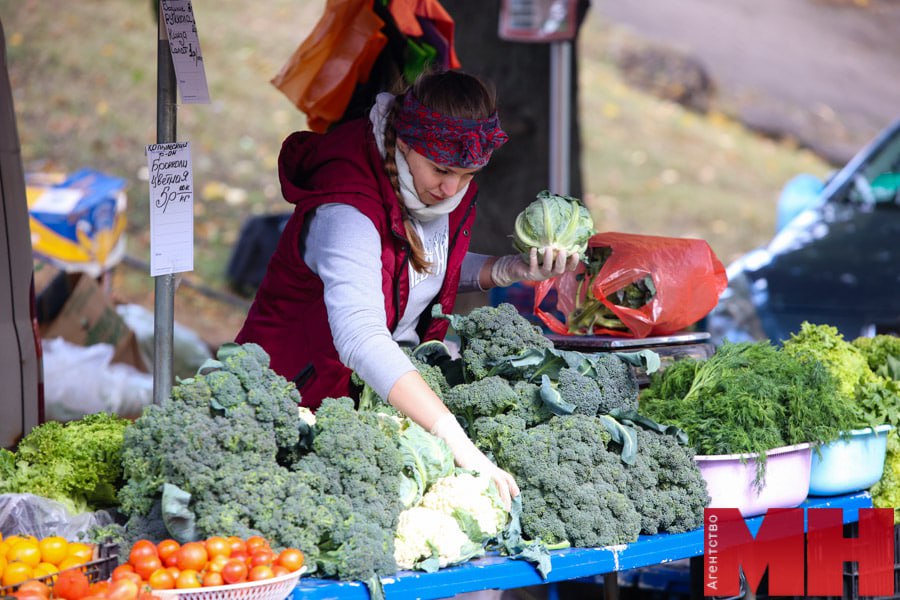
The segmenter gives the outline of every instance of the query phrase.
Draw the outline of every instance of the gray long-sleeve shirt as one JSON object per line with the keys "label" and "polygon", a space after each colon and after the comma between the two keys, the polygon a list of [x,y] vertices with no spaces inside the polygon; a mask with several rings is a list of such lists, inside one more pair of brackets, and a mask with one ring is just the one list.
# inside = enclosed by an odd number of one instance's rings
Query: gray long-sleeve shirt
{"label": "gray long-sleeve shirt", "polygon": [[[416,345],[419,341],[415,328],[422,311],[426,309],[442,285],[446,268],[448,233],[448,219],[446,215],[428,222],[416,223],[434,271],[426,276],[411,271],[411,286],[407,307],[393,335],[387,328],[382,285],[381,244],[378,233],[371,221],[355,208],[341,204],[327,204],[318,208],[307,221],[301,239],[301,252],[307,265],[323,281],[325,302],[334,344],[341,360],[347,367],[357,372],[384,400],[398,378],[415,368],[399,345]],[[488,256],[468,252],[462,263],[459,292],[479,290],[479,272]]]}

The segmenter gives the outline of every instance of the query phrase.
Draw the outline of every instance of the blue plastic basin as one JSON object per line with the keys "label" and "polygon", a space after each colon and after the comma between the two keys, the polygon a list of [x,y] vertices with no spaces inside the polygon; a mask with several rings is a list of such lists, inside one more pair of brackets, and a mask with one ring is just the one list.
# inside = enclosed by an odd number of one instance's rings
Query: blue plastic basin
{"label": "blue plastic basin", "polygon": [[817,496],[827,496],[844,494],[867,489],[880,480],[884,469],[888,432],[893,428],[889,425],[882,425],[873,429],[869,428],[850,431],[849,438],[842,438],[834,442],[819,447],[819,452],[813,451],[812,458],[809,494]]}

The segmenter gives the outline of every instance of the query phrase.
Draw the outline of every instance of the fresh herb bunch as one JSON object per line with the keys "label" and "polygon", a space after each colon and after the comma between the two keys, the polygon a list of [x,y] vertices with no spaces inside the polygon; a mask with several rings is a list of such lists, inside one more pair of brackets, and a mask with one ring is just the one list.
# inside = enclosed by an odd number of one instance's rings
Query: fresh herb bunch
{"label": "fresh herb bunch", "polygon": [[829,442],[837,439],[841,431],[849,429],[854,419],[852,406],[839,394],[837,382],[821,362],[797,357],[780,350],[767,341],[723,344],[708,360],[683,359],[652,375],[649,387],[642,392],[640,399],[641,412],[655,421],[676,426],[686,432],[695,451],[702,455],[753,453],[764,459],[765,450],[805,442]]}

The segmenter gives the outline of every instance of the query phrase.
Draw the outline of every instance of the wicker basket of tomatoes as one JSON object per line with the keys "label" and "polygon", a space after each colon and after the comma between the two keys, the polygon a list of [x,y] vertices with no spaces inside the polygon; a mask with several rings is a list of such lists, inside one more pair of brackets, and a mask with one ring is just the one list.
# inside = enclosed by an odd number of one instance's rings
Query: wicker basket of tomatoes
{"label": "wicker basket of tomatoes", "polygon": [[290,547],[276,552],[263,537],[257,535],[246,538],[213,536],[205,540],[180,543],[170,539],[155,543],[141,539],[132,546],[127,562],[117,567],[112,574],[112,581],[125,578],[133,580],[141,587],[150,587],[159,598],[179,598],[183,600],[284,600],[291,592],[306,569],[303,552]]}
{"label": "wicker basket of tomatoes", "polygon": [[153,594],[165,600],[177,598],[181,600],[283,600],[288,597],[296,586],[306,568],[302,567],[297,571],[267,579],[218,586],[189,589],[154,590]]}

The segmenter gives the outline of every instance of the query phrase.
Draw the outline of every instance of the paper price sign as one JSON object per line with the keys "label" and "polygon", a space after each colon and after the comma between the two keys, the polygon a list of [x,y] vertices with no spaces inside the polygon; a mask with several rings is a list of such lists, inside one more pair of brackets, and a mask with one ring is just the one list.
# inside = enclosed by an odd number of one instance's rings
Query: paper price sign
{"label": "paper price sign", "polygon": [[204,104],[210,101],[202,54],[191,2],[187,0],[162,0],[161,6],[174,67],[183,104]]}
{"label": "paper price sign", "polygon": [[151,277],[193,270],[193,184],[192,165],[189,142],[148,145],[146,149],[150,180],[150,184]]}

